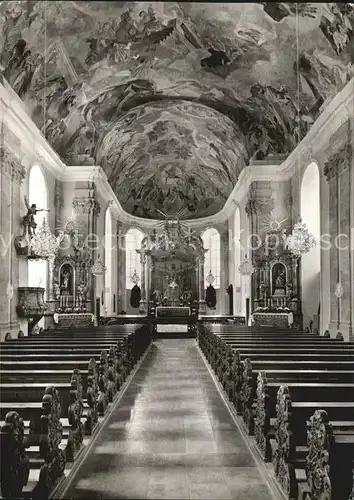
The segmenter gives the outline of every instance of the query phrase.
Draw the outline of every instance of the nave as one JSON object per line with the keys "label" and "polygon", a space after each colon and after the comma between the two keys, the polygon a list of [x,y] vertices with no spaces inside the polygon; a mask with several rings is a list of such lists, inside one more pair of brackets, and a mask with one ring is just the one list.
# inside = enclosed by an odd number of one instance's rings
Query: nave
{"label": "nave", "polygon": [[250,327],[230,323],[230,319],[210,317],[197,323],[197,338],[169,338],[156,332],[151,324],[121,324],[46,332],[34,337],[9,338],[2,346],[0,366],[1,374],[1,498],[23,498],[37,500],[48,498],[196,498],[320,500],[353,500],[354,432],[354,342],[344,342],[342,336],[319,335],[300,331]]}
{"label": "nave", "polygon": [[232,418],[199,353],[194,340],[164,339],[154,343],[123,397],[110,416],[86,459],[67,490],[62,494],[66,498],[76,498],[167,499],[171,498],[186,499],[238,499],[269,500],[273,498],[240,431]]}

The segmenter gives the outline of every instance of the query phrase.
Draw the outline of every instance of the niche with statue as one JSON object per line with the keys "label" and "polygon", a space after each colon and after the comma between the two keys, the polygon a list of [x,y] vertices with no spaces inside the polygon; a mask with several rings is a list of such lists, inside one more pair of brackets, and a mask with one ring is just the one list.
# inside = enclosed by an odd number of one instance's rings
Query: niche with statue
{"label": "niche with statue", "polygon": [[85,261],[76,255],[70,256],[58,257],[54,261],[53,284],[53,296],[56,302],[56,312],[61,313],[70,313],[89,312],[91,308],[91,301],[89,295],[89,291],[91,287],[90,262],[89,256]]}

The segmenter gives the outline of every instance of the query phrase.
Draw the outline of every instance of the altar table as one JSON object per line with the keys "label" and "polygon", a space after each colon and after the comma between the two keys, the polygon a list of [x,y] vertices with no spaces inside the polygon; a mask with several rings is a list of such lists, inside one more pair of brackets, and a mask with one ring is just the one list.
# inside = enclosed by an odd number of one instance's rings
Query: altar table
{"label": "altar table", "polygon": [[267,327],[282,328],[288,328],[292,326],[293,320],[293,316],[292,312],[288,313],[270,313],[272,312],[264,313],[258,313],[254,312],[252,316],[254,325]]}
{"label": "altar table", "polygon": [[180,319],[185,318],[187,320],[190,315],[190,307],[182,306],[159,306],[155,308],[157,309],[155,314],[157,319],[164,319],[169,318]]}
{"label": "altar table", "polygon": [[80,327],[84,327],[92,325],[94,320],[94,315],[91,313],[55,313],[53,316],[54,323],[61,328],[68,328],[73,327],[75,328]]}

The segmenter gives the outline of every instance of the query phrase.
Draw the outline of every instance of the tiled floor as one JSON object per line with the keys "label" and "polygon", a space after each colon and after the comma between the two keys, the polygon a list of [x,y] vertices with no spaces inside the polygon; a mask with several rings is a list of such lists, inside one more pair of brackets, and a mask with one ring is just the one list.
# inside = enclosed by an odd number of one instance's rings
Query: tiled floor
{"label": "tiled floor", "polygon": [[209,499],[271,500],[272,496],[263,480],[251,455],[223,402],[196,348],[195,340],[183,339],[167,339],[155,343],[118,406],[109,418],[106,426],[99,436],[91,452],[82,465],[65,495],[66,498],[107,499]]}

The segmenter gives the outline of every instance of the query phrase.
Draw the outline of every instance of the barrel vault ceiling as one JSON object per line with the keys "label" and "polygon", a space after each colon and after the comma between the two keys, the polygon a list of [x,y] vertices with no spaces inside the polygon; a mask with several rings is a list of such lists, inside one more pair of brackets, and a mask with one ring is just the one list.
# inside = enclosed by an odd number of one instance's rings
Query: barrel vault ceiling
{"label": "barrel vault ceiling", "polygon": [[307,132],[318,115],[323,104],[341,89],[353,74],[353,41],[354,9],[351,3],[225,3],[53,1],[2,1],[0,5],[0,65],[2,74],[24,102],[32,118],[65,163],[72,165],[102,165],[122,206],[131,214],[148,218],[162,218],[157,209],[167,212],[184,210],[185,218],[196,218],[214,214],[220,210],[231,192],[241,170],[252,158],[261,159],[268,155],[288,154]]}

